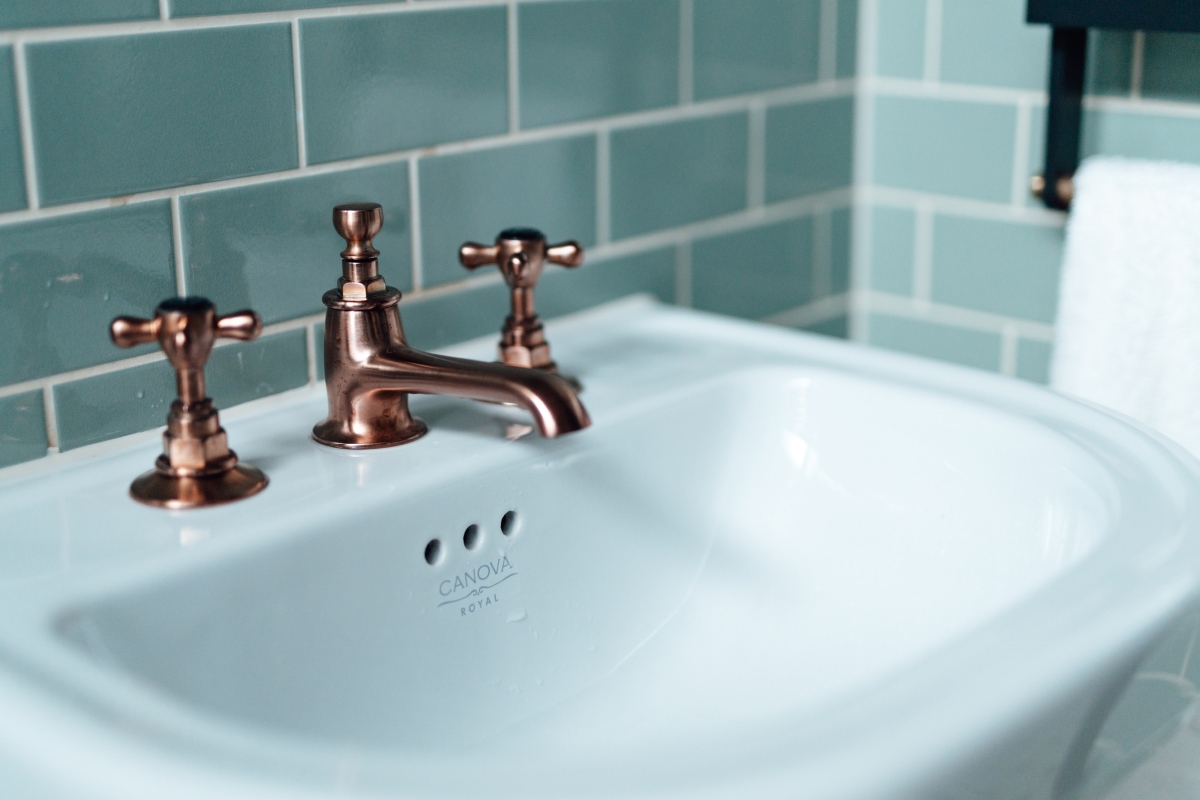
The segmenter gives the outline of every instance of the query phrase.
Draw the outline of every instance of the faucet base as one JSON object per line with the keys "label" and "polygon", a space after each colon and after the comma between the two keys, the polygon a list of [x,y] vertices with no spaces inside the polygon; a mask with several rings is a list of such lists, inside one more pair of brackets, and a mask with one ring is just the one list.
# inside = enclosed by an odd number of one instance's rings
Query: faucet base
{"label": "faucet base", "polygon": [[130,495],[136,501],[152,506],[171,509],[186,509],[213,506],[236,501],[256,494],[267,486],[268,478],[262,471],[250,465],[238,463],[234,466],[216,474],[188,476],[166,474],[159,469],[149,471],[135,479],[130,487]]}
{"label": "faucet base", "polygon": [[393,429],[384,433],[375,429],[370,436],[356,433],[337,421],[328,419],[314,427],[311,435],[314,441],[320,444],[336,448],[354,450],[376,449],[397,446],[411,442],[424,436],[428,431],[428,427],[424,421],[417,417],[409,416],[407,425]]}

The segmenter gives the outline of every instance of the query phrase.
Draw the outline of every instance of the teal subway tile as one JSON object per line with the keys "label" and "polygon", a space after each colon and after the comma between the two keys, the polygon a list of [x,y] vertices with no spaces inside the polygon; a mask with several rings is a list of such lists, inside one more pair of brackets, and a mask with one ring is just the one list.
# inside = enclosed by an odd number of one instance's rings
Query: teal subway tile
{"label": "teal subway tile", "polygon": [[51,205],[288,169],[298,165],[290,28],[283,23],[110,37],[28,45],[26,50],[40,194],[43,204]]}
{"label": "teal subway tile", "polygon": [[[60,449],[67,450],[121,436],[162,426],[176,393],[174,371],[166,361],[156,362],[58,385],[53,388]],[[206,383],[209,394],[220,409],[301,386],[307,382],[307,361],[303,330],[297,330],[214,348],[206,368]]]}
{"label": "teal subway tile", "polygon": [[1143,97],[1194,102],[1200,99],[1200,35],[1189,33],[1151,32],[1145,34],[1142,83],[1141,89]]}
{"label": "teal subway tile", "polygon": [[697,240],[692,243],[692,306],[698,309],[756,319],[803,305],[812,299],[813,243],[813,222],[811,216],[763,227]]}
{"label": "teal subway tile", "polygon": [[420,178],[423,274],[425,286],[461,280],[470,275],[457,261],[458,247],[467,240],[491,243],[499,232],[510,227],[536,227],[554,241],[574,239],[587,246],[595,241],[596,145],[594,136],[588,135],[422,159],[418,164]]}
{"label": "teal subway tile", "polygon": [[1048,26],[1025,24],[1026,0],[942,0],[940,79],[945,82],[999,86],[1044,91],[1046,87],[1050,36]]}
{"label": "teal subway tile", "polygon": [[142,19],[158,19],[160,12],[158,0],[11,0],[0,5],[0,29],[13,29],[126,21]]}
{"label": "teal subway tile", "polygon": [[875,100],[875,136],[874,181],[882,185],[1001,202],[1010,201],[1017,108],[1012,105],[962,101],[880,96]]}
{"label": "teal subway tile", "polygon": [[831,212],[830,287],[832,294],[840,294],[849,290],[851,278],[852,226],[852,214],[850,208],[838,208]]}
{"label": "teal subway tile", "polygon": [[245,342],[237,342],[213,349],[206,367],[206,380],[208,392],[218,407],[222,409],[303,386],[308,380],[306,332],[302,329],[296,329]]}
{"label": "teal subway tile", "polygon": [[1018,343],[1016,369],[1017,377],[1030,381],[1043,384],[1048,384],[1052,352],[1052,344],[1048,342],[1026,339],[1021,339]]}
{"label": "teal subway tile", "polygon": [[854,102],[850,96],[768,108],[766,123],[766,161],[765,194],[768,202],[775,202],[846,186],[852,182]]}
{"label": "teal subway tile", "polygon": [[176,395],[175,372],[165,360],[53,386],[53,393],[56,412],[59,449],[64,451],[165,425],[166,416]]}
{"label": "teal subway tile", "polygon": [[[315,8],[324,8],[347,4],[346,0],[171,0],[170,8],[172,17],[184,17],[278,11]],[[369,5],[387,2],[391,0],[354,0],[354,5]]]}
{"label": "teal subway tile", "polygon": [[998,334],[955,327],[926,321],[903,318],[880,314],[871,314],[869,318],[869,343],[876,346],[991,371],[999,371],[1000,339]]}
{"label": "teal subway tile", "polygon": [[306,140],[309,162],[317,163],[501,134],[508,130],[506,9],[499,7],[429,10],[397,14],[309,19],[300,22]]}
{"label": "teal subway tile", "polygon": [[325,324],[322,322],[314,325],[314,344],[316,375],[317,380],[323,381],[325,377],[324,354],[324,336]]}
{"label": "teal subway tile", "polygon": [[838,0],[836,21],[837,27],[835,69],[835,77],[840,78],[853,77],[857,72],[857,39],[858,17],[858,0]]}
{"label": "teal subway tile", "polygon": [[877,20],[876,71],[881,76],[916,79],[923,78],[925,60],[924,49],[926,24],[925,15],[927,0],[887,0],[877,5]]}
{"label": "teal subway tile", "polygon": [[1114,95],[1129,95],[1131,84],[1134,32],[1128,31],[1089,29],[1087,61],[1085,76],[1085,91],[1089,94]]}
{"label": "teal subway tile", "polygon": [[16,99],[12,47],[0,47],[0,212],[26,208],[25,178]]}
{"label": "teal subway tile", "polygon": [[739,211],[746,207],[748,116],[744,112],[615,131],[611,135],[611,235],[616,239],[694,222]]}
{"label": "teal subway tile", "polygon": [[47,440],[44,411],[43,391],[38,390],[0,398],[0,467],[9,466],[47,455]]}
{"label": "teal subway tile", "polygon": [[1062,228],[991,220],[938,215],[934,221],[932,279],[932,299],[936,302],[1051,323],[1055,317],[1063,236]]}
{"label": "teal subway tile", "polygon": [[[1027,156],[1028,160],[1022,173],[1026,178],[1044,172],[1045,162],[1046,110],[1045,106],[1036,106],[1030,109],[1029,147]],[[1027,182],[1022,191],[1024,205],[1043,209],[1044,205],[1041,200],[1033,195]]]}
{"label": "teal subway tile", "polygon": [[832,337],[844,339],[849,339],[849,321],[848,317],[843,315],[804,326],[803,330],[810,332]]}
{"label": "teal subway tile", "polygon": [[154,349],[149,345],[129,350],[119,350],[110,341],[107,328],[111,319],[124,313],[148,317],[159,302],[176,294],[169,204],[165,201],[138,204],[0,227],[0,343],[0,386],[112,361]]}
{"label": "teal subway tile", "polygon": [[510,312],[509,292],[503,283],[494,283],[428,298],[402,300],[399,308],[407,341],[411,346],[426,350],[435,349],[477,337],[492,334],[498,335],[505,318]]}
{"label": "teal subway tile", "polygon": [[672,105],[678,102],[679,30],[679,0],[588,0],[572,2],[549,2],[518,5],[520,46],[520,125],[526,128],[619,114]]}
{"label": "teal subway tile", "polygon": [[915,212],[909,209],[874,207],[871,212],[871,234],[870,287],[875,290],[902,295],[911,295],[913,288],[913,277],[915,234]]}
{"label": "teal subway tile", "polygon": [[585,262],[581,267],[567,270],[548,265],[538,285],[536,299],[538,312],[546,319],[571,313],[605,302],[638,293],[650,294],[665,303],[673,303],[675,294],[675,248],[666,248],[598,262]]}
{"label": "teal subway tile", "polygon": [[184,196],[179,200],[188,292],[210,298],[222,312],[251,306],[269,323],[323,311],[321,294],[334,287],[341,274],[340,251],[346,246],[331,224],[331,208],[338,203],[361,201],[379,202],[384,206],[385,224],[374,245],[380,250],[380,270],[390,284],[407,291],[411,284],[411,242],[407,161]]}
{"label": "teal subway tile", "polygon": [[812,82],[817,79],[820,24],[820,0],[694,0],[693,23],[695,98],[703,99]]}
{"label": "teal subway tile", "polygon": [[1200,119],[1187,117],[1167,116],[1106,110],[1085,110],[1084,115],[1081,148],[1085,156],[1099,154],[1200,163]]}

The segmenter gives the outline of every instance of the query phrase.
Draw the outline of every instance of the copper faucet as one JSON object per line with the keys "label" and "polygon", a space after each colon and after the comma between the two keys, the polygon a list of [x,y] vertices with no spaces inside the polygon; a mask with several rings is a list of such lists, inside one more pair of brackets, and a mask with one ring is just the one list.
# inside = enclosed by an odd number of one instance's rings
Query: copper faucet
{"label": "copper faucet", "polygon": [[131,484],[130,493],[135,500],[149,505],[177,509],[217,505],[257,494],[269,481],[259,469],[238,462],[237,454],[228,447],[226,431],[220,426],[218,412],[206,392],[203,368],[217,338],[252,340],[262,332],[262,320],[256,312],[245,310],[218,317],[212,303],[201,296],[169,299],[159,304],[152,319],[117,317],[110,325],[110,336],[120,348],[157,341],[176,371],[177,398],[171,405],[163,438],[164,452],[157,459],[154,470],[141,475]]}
{"label": "copper faucet", "polygon": [[534,289],[547,261],[572,268],[583,264],[584,250],[577,242],[570,241],[550,246],[542,232],[531,228],[513,228],[501,231],[492,247],[468,241],[460,247],[459,257],[461,265],[472,270],[489,265],[498,266],[511,292],[511,312],[503,325],[499,347],[500,360],[509,365],[555,372],[557,368],[550,355],[550,346],[546,340],[542,323],[534,308]]}
{"label": "copper faucet", "polygon": [[388,286],[378,271],[378,252],[371,244],[383,225],[383,209],[378,203],[350,203],[333,208],[333,226],[348,245],[342,253],[342,274],[337,288],[326,292],[322,299],[327,308],[324,347],[325,372],[329,407],[328,417],[313,428],[313,438],[320,443],[338,448],[363,449],[393,446],[415,440],[428,431],[424,422],[410,414],[408,394],[440,394],[522,406],[532,414],[540,433],[548,438],[580,430],[591,424],[587,412],[568,382],[551,373],[431,354],[407,346],[399,313],[400,291]]}

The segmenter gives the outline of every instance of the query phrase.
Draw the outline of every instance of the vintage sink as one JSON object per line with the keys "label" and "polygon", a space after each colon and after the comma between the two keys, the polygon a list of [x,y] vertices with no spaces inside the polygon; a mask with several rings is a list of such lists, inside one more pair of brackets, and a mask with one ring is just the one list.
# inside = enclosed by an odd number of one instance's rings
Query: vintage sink
{"label": "vintage sink", "polygon": [[[307,434],[324,412],[324,392],[311,388],[223,414],[234,448],[272,478],[265,493],[241,503],[203,511],[167,512],[136,505],[125,492],[159,446],[148,437],[72,462],[25,470],[0,485],[0,795],[31,798],[570,797],[1059,797],[1086,786],[1096,763],[1092,745],[1145,654],[1191,608],[1200,584],[1200,465],[1172,444],[1116,416],[1010,379],[632,299],[550,325],[559,363],[582,379],[593,428],[552,441],[537,438],[519,410],[442,398],[413,398],[432,433],[410,446],[358,453],[321,448]],[[477,341],[454,352],[488,359],[491,343]]]}

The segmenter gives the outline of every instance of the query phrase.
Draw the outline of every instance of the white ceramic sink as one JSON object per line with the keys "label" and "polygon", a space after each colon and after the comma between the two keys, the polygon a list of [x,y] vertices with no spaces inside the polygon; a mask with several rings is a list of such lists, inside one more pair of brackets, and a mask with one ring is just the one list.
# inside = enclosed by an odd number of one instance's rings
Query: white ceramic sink
{"label": "white ceramic sink", "polygon": [[[163,513],[127,499],[126,484],[151,463],[157,442],[142,440],[0,483],[0,795],[56,798],[263,797],[854,797],[1063,795],[1086,777],[1090,744],[1141,657],[1195,596],[1200,578],[1200,467],[1175,447],[1108,414],[1007,379],[760,326],[629,301],[550,326],[558,360],[583,380],[593,428],[554,441],[536,438],[518,410],[441,398],[413,399],[432,432],[412,445],[357,454],[323,448],[307,437],[324,410],[324,391],[308,390],[223,415],[234,448],[272,477],[263,495],[225,508]],[[455,350],[487,359],[487,342]],[[440,557],[426,563],[431,540],[440,540]]]}

